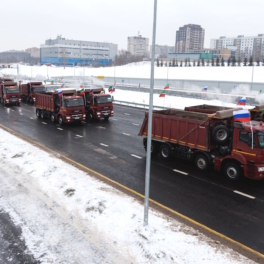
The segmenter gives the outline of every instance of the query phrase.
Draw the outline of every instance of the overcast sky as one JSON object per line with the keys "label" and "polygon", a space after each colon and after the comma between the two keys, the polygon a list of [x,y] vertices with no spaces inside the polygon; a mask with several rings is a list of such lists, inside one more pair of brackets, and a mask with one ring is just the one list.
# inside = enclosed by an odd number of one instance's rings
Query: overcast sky
{"label": "overcast sky", "polygon": [[[118,44],[118,49],[127,49],[127,37],[138,35],[138,30],[143,37],[148,37],[151,45],[152,39],[153,12],[154,0],[0,0],[1,17],[1,26],[0,51],[15,49],[20,50],[31,47],[38,47],[42,44],[49,38],[56,38],[57,34],[68,39],[98,41],[112,42]],[[205,47],[210,47],[210,38],[216,38],[220,36],[232,37],[237,35],[254,36],[264,32],[264,0],[259,0],[158,0],[156,44],[175,46],[176,31],[179,27],[189,23],[201,25],[205,30]]]}

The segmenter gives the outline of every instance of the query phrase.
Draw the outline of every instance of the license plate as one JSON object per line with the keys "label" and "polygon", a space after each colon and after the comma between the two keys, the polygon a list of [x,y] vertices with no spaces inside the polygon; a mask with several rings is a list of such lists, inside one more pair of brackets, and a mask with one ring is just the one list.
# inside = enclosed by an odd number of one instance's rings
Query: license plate
{"label": "license plate", "polygon": [[104,116],[108,116],[110,114],[105,113]]}
{"label": "license plate", "polygon": [[75,117],[75,119],[80,119],[80,117]]}

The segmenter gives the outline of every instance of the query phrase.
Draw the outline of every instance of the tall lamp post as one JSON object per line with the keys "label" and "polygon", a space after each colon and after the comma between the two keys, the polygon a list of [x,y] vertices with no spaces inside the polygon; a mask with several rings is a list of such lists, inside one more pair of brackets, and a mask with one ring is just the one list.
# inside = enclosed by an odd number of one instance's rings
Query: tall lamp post
{"label": "tall lamp post", "polygon": [[148,125],[147,146],[147,157],[146,164],[145,185],[145,190],[144,211],[144,226],[148,225],[148,218],[149,198],[149,194],[150,176],[150,172],[151,152],[151,145],[152,125],[152,119],[153,99],[154,75],[154,66],[155,48],[156,28],[157,8],[157,0],[154,0],[154,8],[153,27],[152,46],[152,50],[151,71],[150,89],[149,104]]}

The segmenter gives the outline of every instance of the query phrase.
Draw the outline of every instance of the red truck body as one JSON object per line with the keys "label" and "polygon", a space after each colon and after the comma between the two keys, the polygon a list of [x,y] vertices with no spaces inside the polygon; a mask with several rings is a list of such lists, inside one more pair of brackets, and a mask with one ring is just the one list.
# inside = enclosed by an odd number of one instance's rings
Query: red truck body
{"label": "red truck body", "polygon": [[17,105],[19,106],[21,102],[21,97],[19,89],[16,82],[15,82],[11,79],[6,79],[0,78],[0,99],[2,104],[5,105]]}
{"label": "red truck body", "polygon": [[107,94],[105,94],[104,89],[105,88],[94,88],[92,93],[90,92],[91,88],[85,88],[84,91],[84,97],[86,114],[88,118],[88,119],[92,120],[93,119],[99,119],[103,118],[107,120],[114,115],[112,99],[111,95]]}
{"label": "red truck body", "polygon": [[21,94],[21,96],[22,100],[30,103],[34,103],[35,99],[35,94],[38,93],[44,93],[46,92],[46,88],[43,86],[42,82],[32,82],[30,83],[24,84],[20,84],[19,87]]}
{"label": "red truck body", "polygon": [[80,122],[86,119],[83,97],[76,95],[76,89],[62,89],[62,96],[58,96],[58,91],[51,93],[44,93],[46,94],[38,93],[35,94],[36,98],[34,105],[36,109],[36,114],[38,118],[46,118],[44,117],[50,118],[52,122],[58,121],[62,125],[63,123],[67,123]]}
{"label": "red truck body", "polygon": [[[199,170],[205,171],[212,163],[216,171],[223,171],[226,176],[231,180],[237,180],[242,176],[257,180],[264,179],[264,126],[262,126],[262,122],[254,121],[243,123],[234,122],[233,115],[233,111],[238,109],[221,108],[217,112],[217,107],[208,109],[196,106],[188,108],[184,110],[171,110],[153,111],[152,130],[152,144],[151,149],[153,154],[159,152],[164,159],[170,158],[173,155],[194,161],[196,166]],[[143,144],[146,149],[147,141],[146,137],[148,132],[148,113],[146,112],[145,117],[138,135],[143,136]]]}

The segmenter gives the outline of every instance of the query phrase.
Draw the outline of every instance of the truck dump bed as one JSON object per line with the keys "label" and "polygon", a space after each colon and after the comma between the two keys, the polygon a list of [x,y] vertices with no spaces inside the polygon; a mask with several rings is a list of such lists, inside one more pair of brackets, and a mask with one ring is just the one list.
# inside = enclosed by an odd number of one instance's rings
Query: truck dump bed
{"label": "truck dump bed", "polygon": [[216,111],[229,110],[234,108],[224,107],[208,105],[204,104],[205,105],[199,105],[195,106],[185,107],[185,111],[197,112],[211,114],[218,112]]}
{"label": "truck dump bed", "polygon": [[40,93],[37,93],[35,98],[36,98],[34,106],[37,108],[38,108],[50,111],[54,111],[55,109],[55,98],[59,96],[52,93],[48,93],[44,94]]}
{"label": "truck dump bed", "polygon": [[[177,143],[181,145],[185,145],[194,148],[209,151],[211,142],[209,135],[209,129],[210,119],[207,114],[176,110],[169,110],[153,111],[152,138],[157,140],[166,141],[173,143]],[[147,135],[148,131],[148,112],[146,112],[144,120],[142,124],[139,136]]]}

